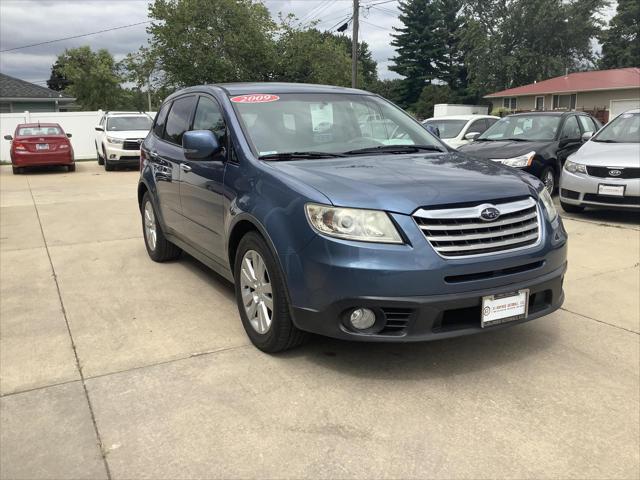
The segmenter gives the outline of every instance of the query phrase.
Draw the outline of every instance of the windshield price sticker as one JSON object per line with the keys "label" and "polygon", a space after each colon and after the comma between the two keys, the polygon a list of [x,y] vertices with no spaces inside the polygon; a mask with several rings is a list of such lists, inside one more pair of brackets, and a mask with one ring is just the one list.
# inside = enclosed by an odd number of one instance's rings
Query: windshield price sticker
{"label": "windshield price sticker", "polygon": [[277,101],[281,98],[279,96],[270,94],[252,94],[248,95],[243,95],[232,97],[230,100],[235,103],[264,103]]}

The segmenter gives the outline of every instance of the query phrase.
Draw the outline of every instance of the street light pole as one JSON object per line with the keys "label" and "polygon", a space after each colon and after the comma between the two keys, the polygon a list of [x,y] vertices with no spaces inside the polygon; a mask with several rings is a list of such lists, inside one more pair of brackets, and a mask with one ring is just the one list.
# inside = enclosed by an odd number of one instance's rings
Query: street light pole
{"label": "street light pole", "polygon": [[357,62],[358,40],[359,18],[359,0],[353,0],[353,24],[352,47],[352,88],[356,88],[357,84]]}

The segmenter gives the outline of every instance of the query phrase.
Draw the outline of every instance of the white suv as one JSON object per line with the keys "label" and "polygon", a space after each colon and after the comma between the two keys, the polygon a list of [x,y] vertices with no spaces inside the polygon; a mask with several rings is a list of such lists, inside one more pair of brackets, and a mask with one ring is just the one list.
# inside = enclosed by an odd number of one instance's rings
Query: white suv
{"label": "white suv", "polygon": [[139,166],[140,146],[150,130],[153,120],[148,114],[133,112],[105,112],[95,128],[96,132],[95,146],[99,164],[105,166],[105,170],[110,171],[117,165]]}
{"label": "white suv", "polygon": [[450,147],[456,149],[461,146],[466,144],[481,134],[501,118],[488,115],[457,115],[455,116],[446,116],[434,117],[423,121],[422,123],[425,127],[430,126],[438,129],[440,139]]}

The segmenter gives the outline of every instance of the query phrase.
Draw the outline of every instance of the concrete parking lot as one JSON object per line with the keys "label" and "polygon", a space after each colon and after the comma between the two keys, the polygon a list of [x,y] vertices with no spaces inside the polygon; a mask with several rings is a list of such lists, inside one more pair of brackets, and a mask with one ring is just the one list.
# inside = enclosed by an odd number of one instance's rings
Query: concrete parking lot
{"label": "concrete parking lot", "polygon": [[289,353],[269,357],[250,345],[239,320],[230,284],[189,257],[163,265],[148,260],[142,239],[136,202],[137,171],[106,172],[94,162],[79,163],[76,172],[52,171],[13,176],[8,166],[0,166],[0,307],[0,478],[161,478],[638,478],[640,474],[640,294],[640,216],[628,213],[595,212],[564,220],[571,237],[565,307],[548,317],[509,329],[432,343],[400,345],[351,343],[319,338]]}

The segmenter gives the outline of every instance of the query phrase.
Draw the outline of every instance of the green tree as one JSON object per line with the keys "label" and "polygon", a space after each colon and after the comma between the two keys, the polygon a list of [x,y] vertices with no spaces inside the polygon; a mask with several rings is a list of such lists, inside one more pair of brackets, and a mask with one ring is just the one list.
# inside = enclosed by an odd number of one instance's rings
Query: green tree
{"label": "green tree", "polygon": [[275,57],[275,48],[273,37],[276,27],[270,16],[268,9],[260,1],[246,0],[155,0],[149,7],[149,17],[154,21],[147,30],[151,36],[151,50],[159,62],[158,68],[164,72],[166,84],[176,87],[208,83],[243,81],[263,81],[271,79]]}
{"label": "green tree", "polygon": [[57,91],[62,91],[66,89],[70,84],[69,80],[65,77],[62,71],[62,66],[59,60],[56,60],[52,67],[50,77],[47,81],[47,86],[51,89]]}
{"label": "green tree", "polygon": [[[358,87],[366,89],[378,80],[377,69],[377,63],[373,58],[372,53],[367,43],[363,41],[358,43],[358,50],[357,54],[358,62]],[[337,35],[330,33],[325,33],[325,35],[330,35],[340,42],[349,58],[351,58],[352,40],[351,38],[345,35]]]}
{"label": "green tree", "polygon": [[637,0],[618,0],[616,14],[612,19],[607,29],[603,31],[599,38],[602,43],[602,58],[600,59],[599,66],[604,69],[613,68],[636,67],[640,67],[640,2]]}
{"label": "green tree", "polygon": [[423,119],[432,117],[434,112],[434,105],[441,103],[448,103],[452,101],[453,95],[451,88],[447,85],[439,85],[431,84],[425,86],[422,91],[417,102],[414,105],[412,109],[418,119]]}
{"label": "green tree", "polygon": [[58,65],[57,70],[61,76],[67,79],[69,83],[65,92],[75,97],[78,104],[84,109],[91,110],[116,108],[121,105],[123,92],[120,86],[121,81],[116,64],[112,55],[107,50],[103,49],[93,52],[89,46],[85,46],[66,50],[58,57],[53,69]]}
{"label": "green tree", "polygon": [[465,63],[468,69],[472,91],[479,96],[490,92],[518,86],[560,75],[567,70],[583,69],[593,64],[594,57],[591,45],[600,28],[599,15],[606,0],[466,0],[465,11],[465,26],[462,45],[465,52]]}
{"label": "green tree", "polygon": [[396,56],[391,59],[393,63],[389,69],[403,76],[402,89],[401,93],[404,106],[416,101],[425,85],[437,77],[437,68],[433,60],[443,56],[443,47],[440,36],[435,32],[438,21],[438,14],[435,9],[433,0],[406,0],[400,2],[399,7],[400,12],[399,19],[404,26],[398,28],[394,27],[395,32],[391,45],[396,48]]}
{"label": "green tree", "polygon": [[275,79],[279,81],[329,84],[345,86],[350,85],[351,79],[351,60],[344,47],[343,42],[334,35],[321,32],[315,28],[303,29],[298,28],[293,25],[295,17],[289,16],[282,20],[276,47],[276,54],[277,62],[275,72]]}
{"label": "green tree", "polygon": [[371,92],[377,94],[385,98],[394,103],[399,104],[403,101],[401,93],[402,85],[402,79],[386,79],[384,80],[378,80],[365,87]]}
{"label": "green tree", "polygon": [[147,97],[143,110],[151,110],[162,102],[162,98],[157,98],[158,91],[161,90],[164,83],[164,78],[158,66],[159,62],[156,56],[147,48],[141,47],[139,51],[135,53],[129,53],[119,64],[123,77],[126,81],[134,83],[135,87],[131,90],[135,91],[136,102],[139,102],[138,97],[143,96]]}

